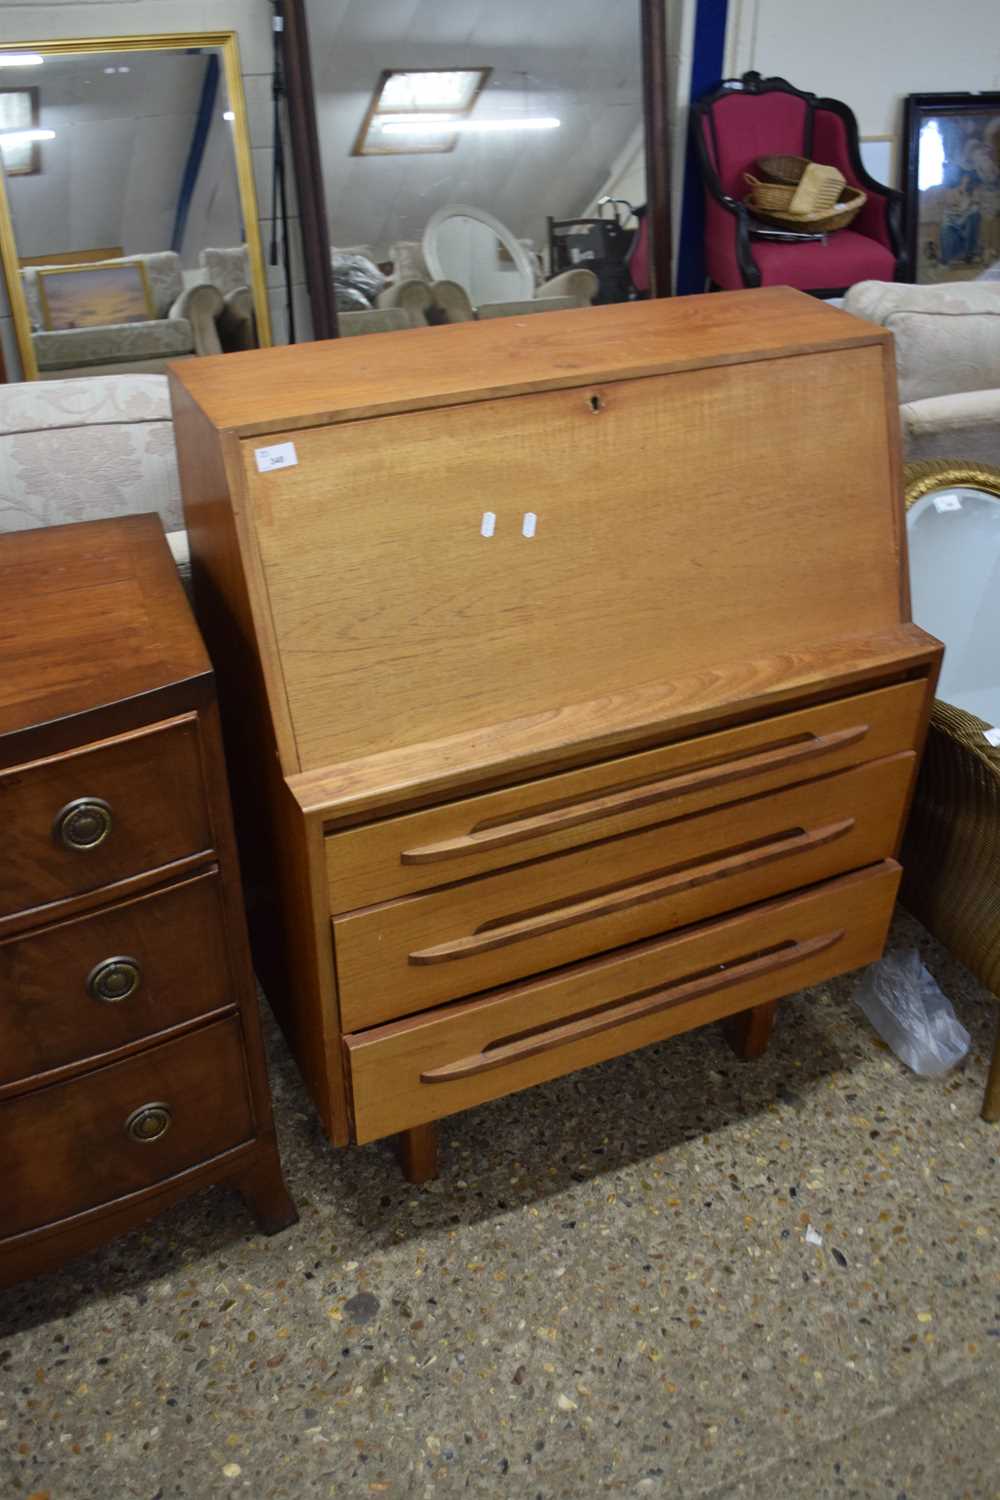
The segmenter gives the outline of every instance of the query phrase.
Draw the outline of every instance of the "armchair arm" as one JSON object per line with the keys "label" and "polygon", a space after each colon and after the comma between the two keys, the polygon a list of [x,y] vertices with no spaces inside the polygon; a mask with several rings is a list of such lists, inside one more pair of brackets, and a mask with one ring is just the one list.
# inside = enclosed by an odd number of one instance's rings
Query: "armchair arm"
{"label": "armchair arm", "polygon": [[390,285],[376,296],[375,308],[383,311],[402,310],[405,315],[408,326],[415,327],[427,326],[427,312],[435,304],[431,288],[424,280],[417,278],[409,278]]}
{"label": "armchair arm", "polygon": [[906,461],[960,456],[971,463],[1000,464],[1000,388],[927,397],[902,405],[900,409]]}
{"label": "armchair arm", "polygon": [[213,285],[204,283],[186,288],[177,298],[169,310],[168,319],[185,319],[190,322],[194,340],[194,354],[199,355],[210,355],[223,353],[216,322],[224,307],[224,295]]}
{"label": "armchair arm", "polygon": [[560,298],[572,298],[578,307],[590,306],[599,289],[599,282],[595,273],[589,269],[577,267],[563,272],[539,286],[535,292],[535,299]]}

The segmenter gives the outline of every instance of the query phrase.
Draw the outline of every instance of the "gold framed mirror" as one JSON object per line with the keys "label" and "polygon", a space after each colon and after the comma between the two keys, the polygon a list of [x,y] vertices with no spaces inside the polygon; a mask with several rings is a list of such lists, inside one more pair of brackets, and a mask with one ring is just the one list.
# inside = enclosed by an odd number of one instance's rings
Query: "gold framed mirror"
{"label": "gold framed mirror", "polygon": [[[37,97],[32,129],[0,132],[0,255],[23,380],[164,369],[170,360],[271,345],[271,328],[249,132],[236,32],[226,31],[22,42],[2,49],[0,88],[29,81]],[[30,174],[16,168],[30,144],[34,166]]]}

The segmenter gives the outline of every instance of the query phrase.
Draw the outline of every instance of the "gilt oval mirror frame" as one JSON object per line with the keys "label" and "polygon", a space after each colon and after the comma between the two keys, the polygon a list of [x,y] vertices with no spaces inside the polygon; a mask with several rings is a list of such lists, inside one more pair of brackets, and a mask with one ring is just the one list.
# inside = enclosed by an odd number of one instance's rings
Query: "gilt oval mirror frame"
{"label": "gilt oval mirror frame", "polygon": [[[223,31],[26,41],[4,45],[5,52],[34,53],[45,59],[106,56],[110,59],[138,53],[211,53],[218,57],[225,98],[216,104],[232,133],[233,161],[243,240],[237,248],[246,247],[245,259],[252,305],[253,338],[258,346],[269,346],[272,340],[265,265],[260,238],[258,209],[237,35],[232,29]],[[19,251],[17,217],[11,203],[11,185],[0,171],[0,252],[23,379],[39,379],[39,363],[36,353],[37,311],[33,320],[22,277],[26,259],[39,264],[48,256],[23,257]],[[156,252],[129,252],[127,246],[107,246],[104,237],[100,254],[87,250],[87,260],[80,263],[80,253],[71,245],[57,247],[68,254],[59,263],[59,269],[76,264],[96,265],[112,258],[119,265]],[[151,298],[145,265],[140,271],[147,307]],[[93,374],[114,373],[115,363],[93,365]],[[45,298],[45,285],[38,276],[31,295]],[[128,72],[129,64],[123,60],[102,70]],[[115,258],[105,255],[108,248],[124,252]]]}
{"label": "gilt oval mirror frame", "polygon": [[911,588],[915,622],[944,641],[946,650],[937,695],[954,708],[992,725],[1000,722],[1000,679],[997,675],[995,641],[1000,625],[1000,602],[994,582],[1000,559],[1000,467],[967,461],[927,460],[906,464],[904,497],[906,509]]}

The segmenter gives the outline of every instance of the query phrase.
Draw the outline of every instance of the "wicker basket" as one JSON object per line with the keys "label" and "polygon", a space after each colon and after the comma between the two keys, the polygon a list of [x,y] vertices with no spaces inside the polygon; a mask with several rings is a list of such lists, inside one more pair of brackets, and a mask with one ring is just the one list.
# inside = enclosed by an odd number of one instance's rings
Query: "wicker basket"
{"label": "wicker basket", "polygon": [[[866,194],[861,190],[848,186],[843,189],[841,199],[833,207],[821,208],[805,213],[791,213],[785,208],[769,206],[764,202],[760,191],[762,187],[769,192],[774,185],[765,184],[761,185],[749,173],[745,175],[753,190],[745,201],[747,206],[758,219],[781,228],[800,229],[815,233],[825,233],[848,227],[866,202]],[[793,189],[783,188],[784,192],[794,192]]]}
{"label": "wicker basket", "polygon": [[769,155],[757,159],[754,170],[763,182],[793,186],[797,184],[810,160],[799,156],[782,155]]}

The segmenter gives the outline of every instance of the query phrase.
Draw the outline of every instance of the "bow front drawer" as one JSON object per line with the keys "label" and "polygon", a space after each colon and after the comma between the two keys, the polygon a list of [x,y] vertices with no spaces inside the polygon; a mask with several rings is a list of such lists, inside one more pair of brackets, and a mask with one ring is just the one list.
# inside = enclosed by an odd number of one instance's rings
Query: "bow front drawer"
{"label": "bow front drawer", "polygon": [[338,917],[333,922],[342,1023],[349,1032],[625,944],[884,859],[895,851],[915,757],[911,751],[781,791],[661,822],[653,827],[458,885]]}
{"label": "bow front drawer", "polygon": [[927,690],[923,682],[910,682],[834,701],[514,787],[330,835],[326,842],[330,911],[337,913],[496,870],[709,807],[764,792],[913,747]]}
{"label": "bow front drawer", "polygon": [[197,718],[194,714],[70,753],[0,771],[0,805],[6,848],[0,867],[0,918],[86,892],[212,849],[213,839],[203,780]]}
{"label": "bow front drawer", "polygon": [[233,1004],[234,991],[227,954],[218,871],[214,868],[192,879],[72,920],[0,942],[0,1086],[90,1060]]}
{"label": "bow front drawer", "polygon": [[94,1209],[160,1184],[249,1140],[253,1134],[253,1120],[239,1020],[224,1020],[129,1059],[0,1104],[0,1158],[3,1162],[5,1203],[4,1233],[14,1235]]}

